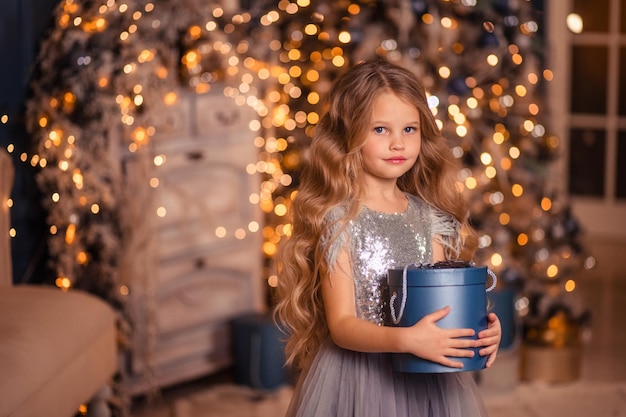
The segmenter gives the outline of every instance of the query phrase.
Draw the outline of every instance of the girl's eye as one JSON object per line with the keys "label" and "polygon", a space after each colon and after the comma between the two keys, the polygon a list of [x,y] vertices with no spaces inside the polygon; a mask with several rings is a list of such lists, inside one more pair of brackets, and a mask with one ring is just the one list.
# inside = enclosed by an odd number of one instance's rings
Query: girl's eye
{"label": "girl's eye", "polygon": [[376,127],[373,129],[375,133],[381,134],[385,132],[385,128],[383,127]]}
{"label": "girl's eye", "polygon": [[404,130],[405,133],[413,133],[417,131],[418,130],[414,127],[406,127]]}

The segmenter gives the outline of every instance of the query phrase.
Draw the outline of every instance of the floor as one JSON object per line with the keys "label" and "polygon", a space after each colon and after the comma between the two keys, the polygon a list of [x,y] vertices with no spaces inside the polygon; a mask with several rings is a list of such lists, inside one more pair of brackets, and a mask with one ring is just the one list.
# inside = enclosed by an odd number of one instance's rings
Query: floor
{"label": "floor", "polygon": [[[620,263],[621,256],[626,255],[626,242],[607,241],[602,239],[589,239],[588,246],[597,261],[597,267],[578,276],[576,292],[585,306],[591,310],[592,318],[590,331],[586,335],[581,355],[582,359],[578,377],[571,381],[552,383],[540,381],[520,381],[518,370],[520,366],[520,349],[515,347],[502,351],[494,368],[478,373],[479,386],[491,417],[588,417],[626,417],[626,263]],[[227,372],[202,380],[164,390],[160,398],[149,403],[139,401],[134,405],[132,417],[210,417],[214,416],[269,417],[282,417],[282,411],[289,396],[289,391],[282,390],[273,397],[253,396],[243,388],[235,395],[230,374]],[[217,399],[222,407],[227,398],[232,398],[230,407],[221,412],[213,406]],[[213,394],[213,403],[199,401],[207,401],[207,391]],[[254,409],[250,408],[251,401],[257,403]],[[551,366],[552,362],[546,362],[545,366]]]}

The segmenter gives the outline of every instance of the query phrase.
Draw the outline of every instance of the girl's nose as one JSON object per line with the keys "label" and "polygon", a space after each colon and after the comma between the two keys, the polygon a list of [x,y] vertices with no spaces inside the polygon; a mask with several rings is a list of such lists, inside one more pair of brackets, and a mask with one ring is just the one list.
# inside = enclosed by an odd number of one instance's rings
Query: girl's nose
{"label": "girl's nose", "polygon": [[404,147],[404,138],[400,135],[392,135],[390,144],[390,148],[394,150],[403,149]]}

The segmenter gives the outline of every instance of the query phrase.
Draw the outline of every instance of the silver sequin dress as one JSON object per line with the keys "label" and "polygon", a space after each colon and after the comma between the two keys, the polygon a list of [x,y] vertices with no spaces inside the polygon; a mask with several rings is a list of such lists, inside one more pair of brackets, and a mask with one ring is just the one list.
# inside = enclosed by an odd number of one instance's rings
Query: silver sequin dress
{"label": "silver sequin dress", "polygon": [[[467,372],[432,374],[402,373],[392,370],[390,353],[365,353],[341,349],[329,339],[320,349],[307,371],[298,383],[286,417],[478,417],[487,415],[480,395],[471,374]],[[379,325],[389,324],[388,292],[386,282],[387,268],[421,262],[432,262],[432,239],[434,235],[442,236],[442,244],[454,248],[458,238],[459,225],[453,218],[426,204],[419,198],[409,195],[409,206],[405,212],[392,214],[380,213],[364,207],[358,215],[331,245],[328,255],[329,265],[333,264],[339,250],[344,244],[349,249],[352,262],[358,316]],[[331,213],[330,218],[340,216],[338,209]]]}

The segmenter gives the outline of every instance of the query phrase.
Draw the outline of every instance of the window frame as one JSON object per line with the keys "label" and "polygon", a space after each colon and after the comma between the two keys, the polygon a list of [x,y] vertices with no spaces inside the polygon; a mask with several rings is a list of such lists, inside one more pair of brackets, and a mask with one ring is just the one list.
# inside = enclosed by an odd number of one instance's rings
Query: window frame
{"label": "window frame", "polygon": [[[561,139],[561,156],[551,168],[552,176],[555,180],[552,185],[561,195],[567,195],[571,203],[573,212],[587,234],[614,237],[626,240],[626,199],[616,198],[617,188],[618,163],[626,164],[626,161],[618,161],[618,135],[626,130],[626,116],[619,116],[620,48],[626,48],[626,28],[620,28],[623,10],[622,0],[609,0],[608,33],[591,32],[573,33],[567,28],[566,18],[573,10],[573,0],[546,2],[547,65],[554,72],[554,80],[548,84],[548,108],[552,129]],[[573,92],[571,86],[572,69],[571,65],[572,53],[574,46],[604,46],[608,48],[607,95],[606,114],[590,114],[572,113],[570,104]],[[569,195],[569,166],[571,145],[570,130],[583,128],[605,130],[604,181],[604,193],[600,196]],[[621,72],[626,74],[626,68],[622,68]],[[622,82],[626,82],[626,77],[622,77]]]}

